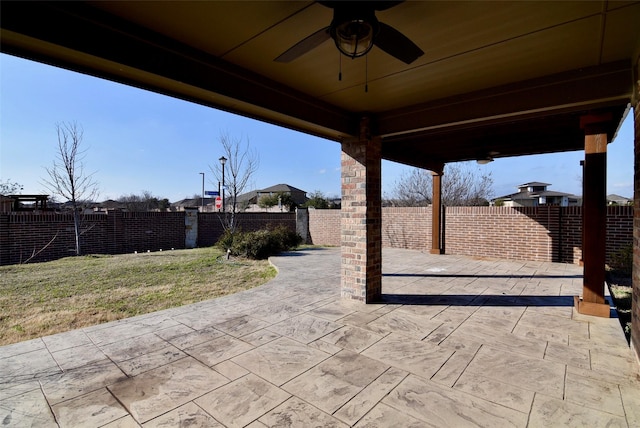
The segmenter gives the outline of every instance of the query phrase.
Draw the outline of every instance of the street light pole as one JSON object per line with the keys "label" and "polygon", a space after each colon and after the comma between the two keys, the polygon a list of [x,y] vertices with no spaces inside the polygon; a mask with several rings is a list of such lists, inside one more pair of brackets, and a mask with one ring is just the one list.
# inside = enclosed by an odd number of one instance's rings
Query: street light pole
{"label": "street light pole", "polygon": [[202,175],[202,185],[201,204],[201,211],[204,212],[204,189],[205,173],[201,172],[198,174]]}
{"label": "street light pole", "polygon": [[219,160],[222,166],[222,211],[225,212],[225,164],[227,160],[223,155]]}

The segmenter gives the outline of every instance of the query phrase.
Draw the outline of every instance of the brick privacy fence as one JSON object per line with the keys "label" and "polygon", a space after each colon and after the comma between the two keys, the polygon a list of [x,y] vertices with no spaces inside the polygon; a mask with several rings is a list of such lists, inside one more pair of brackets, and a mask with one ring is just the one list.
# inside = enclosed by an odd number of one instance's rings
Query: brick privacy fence
{"label": "brick privacy fence", "polygon": [[337,246],[341,246],[341,234],[340,230],[341,226],[341,210],[329,209],[318,209],[308,208],[309,228],[309,236],[311,240],[311,243],[319,245]]}
{"label": "brick privacy fence", "polygon": [[[107,214],[92,214],[83,216],[81,246],[83,254],[116,254],[185,248],[185,212],[127,212],[111,211]],[[73,217],[69,214],[44,213],[18,213],[0,214],[0,265],[23,263],[32,256],[31,262],[39,262],[58,259],[74,254],[75,243],[73,227]],[[241,213],[238,222],[242,230],[249,231],[268,226],[284,225],[295,231],[295,213]],[[222,233],[221,222],[217,213],[198,213],[198,241],[200,246],[213,245]]]}
{"label": "brick privacy fence", "polygon": [[[447,254],[502,258],[513,260],[527,260],[578,263],[582,255],[581,244],[581,207],[564,207],[551,206],[521,208],[499,207],[446,207],[445,212],[445,248]],[[416,207],[412,208],[383,208],[382,215],[383,246],[427,251],[431,249],[431,207]],[[607,207],[607,263],[620,248],[633,243],[633,207],[627,206]],[[312,243],[320,245],[340,245],[340,210],[317,210],[309,209],[309,229]]]}
{"label": "brick privacy fence", "polygon": [[[547,207],[525,208],[490,207],[450,207],[445,209],[445,247],[448,254],[492,257],[520,260],[555,261],[577,263],[581,256],[581,207]],[[184,213],[110,212],[107,214],[93,214],[85,216],[83,228],[88,230],[83,234],[81,243],[84,253],[114,254],[185,247]],[[36,252],[44,248],[32,261],[44,261],[72,255],[74,246],[72,216],[51,213],[11,213],[0,215],[0,265],[24,262]],[[384,247],[406,248],[428,251],[431,247],[431,208],[382,208],[382,238]],[[632,243],[633,207],[608,207],[607,234],[607,260],[621,248]],[[340,210],[309,210],[309,234],[313,244],[340,246]],[[240,213],[238,226],[247,231],[283,224],[295,231],[295,213]],[[212,246],[223,232],[218,213],[198,213],[198,246]]]}

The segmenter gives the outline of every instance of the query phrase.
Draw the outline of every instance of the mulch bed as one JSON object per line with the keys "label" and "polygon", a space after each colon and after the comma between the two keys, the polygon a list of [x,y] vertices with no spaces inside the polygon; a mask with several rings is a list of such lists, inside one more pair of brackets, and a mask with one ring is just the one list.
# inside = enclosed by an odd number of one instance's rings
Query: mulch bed
{"label": "mulch bed", "polygon": [[611,270],[607,272],[607,277],[606,279],[613,302],[616,307],[620,323],[628,342],[630,342],[631,326],[632,284],[632,279],[630,274],[624,272]]}

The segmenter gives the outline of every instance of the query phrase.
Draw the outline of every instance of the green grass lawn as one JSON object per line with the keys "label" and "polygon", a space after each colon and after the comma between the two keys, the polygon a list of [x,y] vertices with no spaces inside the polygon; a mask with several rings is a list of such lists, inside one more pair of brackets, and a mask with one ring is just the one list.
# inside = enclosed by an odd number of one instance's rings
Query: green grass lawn
{"label": "green grass lawn", "polygon": [[215,248],[167,251],[152,253],[71,257],[44,263],[4,266],[0,267],[0,345],[8,344],[78,328],[205,300],[230,294],[260,285],[275,277],[276,271],[267,261],[241,260],[225,260],[223,253]]}

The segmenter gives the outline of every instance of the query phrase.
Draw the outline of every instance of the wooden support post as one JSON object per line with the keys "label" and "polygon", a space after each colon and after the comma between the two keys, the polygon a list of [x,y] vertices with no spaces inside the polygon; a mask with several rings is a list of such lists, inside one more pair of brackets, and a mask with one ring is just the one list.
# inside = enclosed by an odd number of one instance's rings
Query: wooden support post
{"label": "wooden support post", "polygon": [[633,227],[633,256],[632,279],[632,291],[631,338],[630,343],[631,347],[635,352],[636,360],[640,365],[640,53],[638,53],[635,61],[634,72],[634,107],[633,111],[634,117],[634,204]]}
{"label": "wooden support post", "polygon": [[[580,160],[580,165],[582,172],[582,195],[585,195],[585,185],[584,187],[585,182],[584,177],[585,177],[584,170],[584,160]],[[582,250],[579,261],[579,263],[578,261],[579,266],[584,267],[584,254]],[[584,227],[582,227],[581,236],[581,243],[585,243],[584,232]]]}
{"label": "wooden support post", "polygon": [[444,248],[442,240],[442,189],[441,189],[444,166],[443,166],[437,170],[432,171],[432,230],[432,247],[430,251],[431,254],[444,254]]}
{"label": "wooden support post", "polygon": [[583,201],[583,239],[582,248],[584,265],[583,300],[576,299],[578,313],[603,317],[609,317],[609,305],[605,303],[604,295],[605,277],[606,248],[606,169],[607,135],[602,125],[611,120],[611,114],[607,115],[589,115],[581,118],[581,126],[585,132],[584,188]]}

